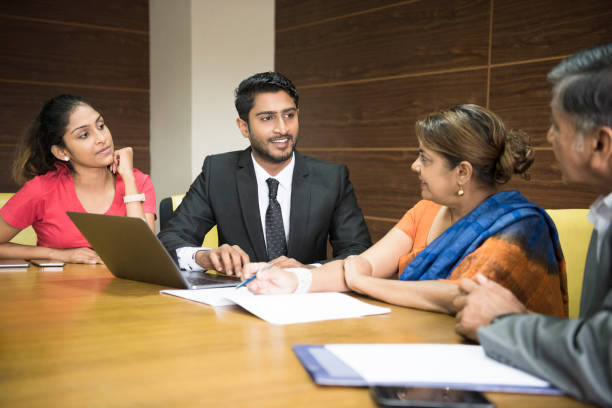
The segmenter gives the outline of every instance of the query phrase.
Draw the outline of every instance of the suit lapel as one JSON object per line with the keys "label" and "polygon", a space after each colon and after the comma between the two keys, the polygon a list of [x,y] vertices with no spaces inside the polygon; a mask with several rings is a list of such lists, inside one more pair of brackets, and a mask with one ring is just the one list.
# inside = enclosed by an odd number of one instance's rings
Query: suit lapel
{"label": "suit lapel", "polygon": [[288,243],[288,257],[297,257],[305,243],[306,234],[310,216],[311,186],[309,180],[309,170],[302,155],[295,151],[295,164],[292,182],[289,238]]}
{"label": "suit lapel", "polygon": [[267,255],[261,223],[258,200],[257,182],[251,157],[251,149],[249,147],[241,153],[236,171],[236,177],[239,200],[242,212],[243,222],[245,226],[253,249],[254,249],[257,259],[263,260],[267,259]]}

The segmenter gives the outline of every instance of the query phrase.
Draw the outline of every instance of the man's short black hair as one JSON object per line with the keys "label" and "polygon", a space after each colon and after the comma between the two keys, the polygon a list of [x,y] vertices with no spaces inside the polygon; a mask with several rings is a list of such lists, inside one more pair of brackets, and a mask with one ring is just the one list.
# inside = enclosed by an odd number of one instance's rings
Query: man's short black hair
{"label": "man's short black hair", "polygon": [[264,72],[255,74],[241,82],[235,91],[235,106],[240,118],[248,123],[248,115],[254,104],[255,96],[260,93],[284,91],[292,98],[297,108],[298,104],[299,96],[298,92],[290,80],[280,73],[274,72]]}
{"label": "man's short black hair", "polygon": [[612,126],[612,43],[598,46],[584,50],[566,59],[556,66],[548,75],[548,79],[553,85],[553,96],[559,108],[569,115],[573,120],[577,131],[582,132],[588,131],[598,126]]}

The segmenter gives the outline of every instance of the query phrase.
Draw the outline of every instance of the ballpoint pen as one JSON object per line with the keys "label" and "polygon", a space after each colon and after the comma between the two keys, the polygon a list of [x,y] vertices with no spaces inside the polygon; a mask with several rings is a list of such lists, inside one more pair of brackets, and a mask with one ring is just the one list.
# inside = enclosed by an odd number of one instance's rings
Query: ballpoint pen
{"label": "ballpoint pen", "polygon": [[268,269],[275,265],[273,264],[268,264],[259,270],[253,275],[235,287],[235,289],[238,289],[246,285],[256,278],[258,273]]}

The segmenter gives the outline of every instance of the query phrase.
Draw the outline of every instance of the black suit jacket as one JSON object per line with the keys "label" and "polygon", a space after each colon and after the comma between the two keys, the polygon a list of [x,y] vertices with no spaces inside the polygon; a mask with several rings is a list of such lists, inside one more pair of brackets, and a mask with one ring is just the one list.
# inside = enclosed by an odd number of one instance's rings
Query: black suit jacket
{"label": "black suit jacket", "polygon": [[[259,210],[257,184],[250,147],[243,151],[236,151],[206,157],[200,174],[192,184],[188,192],[168,223],[167,227],[159,233],[159,238],[176,260],[176,248],[200,246],[206,233],[216,224],[219,232],[219,245],[226,243],[239,246],[248,254],[251,261],[267,261],[267,255]],[[287,256],[306,264],[325,261],[328,236],[332,245],[334,258],[343,258],[349,255],[361,253],[372,244],[362,213],[358,206],[353,187],[349,180],[347,166],[321,161],[296,152],[291,197],[290,221]]]}

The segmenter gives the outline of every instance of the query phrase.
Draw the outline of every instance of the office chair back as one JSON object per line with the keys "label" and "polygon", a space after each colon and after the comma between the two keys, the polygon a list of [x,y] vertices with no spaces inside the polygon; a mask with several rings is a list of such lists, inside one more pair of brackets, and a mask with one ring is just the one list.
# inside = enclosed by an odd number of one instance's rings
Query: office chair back
{"label": "office chair back", "polygon": [[[160,201],[159,218],[160,216],[160,228],[163,230],[175,209],[179,206],[181,202],[184,197],[184,193],[180,195],[173,195],[169,197],[166,197]],[[211,229],[206,235],[202,244],[206,248],[218,248],[218,236],[217,227],[215,224]]]}
{"label": "office chair back", "polygon": [[[21,231],[8,242],[19,244],[36,246],[37,242],[37,237],[35,232],[31,226],[29,226]],[[13,193],[0,193],[0,208],[15,194]]]}
{"label": "office chair back", "polygon": [[575,318],[579,316],[580,303],[584,270],[587,252],[593,228],[587,218],[588,209],[560,209],[546,211],[551,216],[557,228],[562,249],[564,254],[566,265],[568,281],[569,309],[569,318]]}

